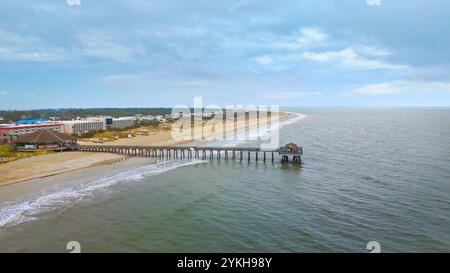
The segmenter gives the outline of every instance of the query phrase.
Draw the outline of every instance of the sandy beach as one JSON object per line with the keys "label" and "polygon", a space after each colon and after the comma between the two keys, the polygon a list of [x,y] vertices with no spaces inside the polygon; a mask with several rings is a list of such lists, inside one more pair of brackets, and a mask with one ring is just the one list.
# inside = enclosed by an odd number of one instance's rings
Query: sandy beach
{"label": "sandy beach", "polygon": [[[104,143],[94,143],[86,141],[78,141],[79,144],[84,145],[89,145],[93,144],[98,145],[127,145],[158,146],[171,145],[184,144],[189,142],[187,141],[181,142],[173,139],[170,130],[159,130],[154,132],[147,136],[139,136],[130,138],[126,138]],[[231,135],[237,133],[248,131],[256,129],[260,125],[266,125],[266,119],[250,119],[245,122],[235,122],[235,128],[228,128],[228,127],[224,130],[227,135]],[[297,116],[290,113],[283,112],[279,112],[278,118],[280,122],[296,117]],[[220,138],[223,131],[208,132],[204,131],[203,136],[205,138],[210,138],[215,137]]]}
{"label": "sandy beach", "polygon": [[[101,153],[73,152],[66,152],[32,157],[19,160],[4,164],[0,164],[0,186],[3,186],[15,183],[64,173],[103,164],[112,163],[124,158],[124,156],[115,154]],[[157,130],[146,136],[140,136],[103,143],[103,145],[140,145],[144,146],[159,145],[175,145],[189,142],[183,142],[177,141],[172,138],[170,130]],[[226,134],[238,133],[255,129],[260,124],[265,124],[265,120],[251,119],[246,122],[239,122],[235,124],[234,128],[226,128]],[[296,117],[295,115],[288,113],[279,113],[279,122]],[[218,131],[204,134],[204,137],[210,138],[215,135],[218,136],[224,132]],[[91,144],[93,143],[79,141],[79,144]]]}
{"label": "sandy beach", "polygon": [[0,186],[3,186],[15,183],[54,175],[103,164],[112,163],[124,158],[124,156],[115,154],[101,153],[68,152],[67,152],[65,153],[61,153],[51,154],[27,158],[0,165]]}

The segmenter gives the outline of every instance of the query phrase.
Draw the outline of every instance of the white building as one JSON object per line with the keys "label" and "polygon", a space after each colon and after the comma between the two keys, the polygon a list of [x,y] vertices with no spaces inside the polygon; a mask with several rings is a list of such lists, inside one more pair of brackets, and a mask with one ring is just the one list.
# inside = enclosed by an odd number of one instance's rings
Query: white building
{"label": "white building", "polygon": [[61,121],[60,123],[64,124],[64,131],[69,134],[85,133],[92,131],[97,131],[111,129],[120,129],[129,127],[133,126],[137,124],[137,117],[123,117],[119,118],[103,117],[91,117],[84,119],[78,119],[70,121]]}
{"label": "white building", "polygon": [[79,120],[65,121],[61,121],[62,124],[64,124],[64,129],[65,133],[71,134],[84,133],[92,131],[95,131],[106,130],[106,123],[105,119],[89,119],[87,120]]}
{"label": "white building", "polygon": [[112,122],[109,126],[110,128],[117,129],[121,129],[133,126],[137,124],[137,118],[135,117],[122,117],[118,118],[114,118],[113,117]]}

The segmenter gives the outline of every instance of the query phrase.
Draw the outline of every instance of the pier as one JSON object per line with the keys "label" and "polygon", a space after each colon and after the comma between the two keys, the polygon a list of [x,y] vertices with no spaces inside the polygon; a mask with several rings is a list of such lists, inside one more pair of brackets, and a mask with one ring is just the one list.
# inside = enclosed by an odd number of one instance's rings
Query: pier
{"label": "pier", "polygon": [[[132,146],[100,145],[78,145],[75,150],[87,152],[97,152],[114,153],[136,157],[151,157],[158,158],[162,160],[181,159],[226,160],[224,161],[232,160],[249,161],[253,160],[257,162],[260,161],[264,162],[269,161],[274,162],[281,155],[281,163],[290,162],[298,164],[302,162],[301,156],[303,152],[302,148],[294,144],[288,144],[278,149],[270,150],[264,150],[254,147],[223,147],[191,146]],[[289,149],[293,146],[295,149]]]}

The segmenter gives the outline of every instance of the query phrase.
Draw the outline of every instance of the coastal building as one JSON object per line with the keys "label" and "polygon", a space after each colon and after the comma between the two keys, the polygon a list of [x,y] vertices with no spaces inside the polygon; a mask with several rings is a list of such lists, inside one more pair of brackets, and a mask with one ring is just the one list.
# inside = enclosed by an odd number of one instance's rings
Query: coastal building
{"label": "coastal building", "polygon": [[56,150],[61,151],[75,148],[77,146],[77,142],[76,138],[71,135],[65,134],[59,132],[45,129],[29,134],[20,137],[13,142],[17,149],[17,150],[22,151],[50,150]]}
{"label": "coastal building", "polygon": [[38,123],[26,122],[22,121],[21,123],[11,124],[0,124],[0,132],[2,132],[0,135],[0,139],[5,139],[11,141],[25,135],[29,134],[45,129],[62,133],[64,130],[64,126],[62,123],[48,122],[42,122]]}
{"label": "coastal building", "polygon": [[121,129],[133,126],[137,124],[137,117],[122,117],[118,118],[106,117],[88,117],[90,118],[72,120],[70,121],[61,121],[62,124],[64,124],[64,132],[70,134],[75,134],[84,133],[92,131],[97,131],[111,129]]}
{"label": "coastal building", "polygon": [[84,120],[61,121],[64,127],[64,132],[68,134],[73,134],[84,133],[92,131],[95,131],[106,130],[106,123],[105,119],[88,119]]}
{"label": "coastal building", "polygon": [[0,144],[6,143],[9,139],[9,136],[7,132],[1,132],[0,130]]}
{"label": "coastal building", "polygon": [[[111,123],[109,126],[109,128],[116,129],[121,129],[134,126],[137,124],[137,118],[135,117],[122,117],[118,118],[113,118],[111,119]],[[108,125],[108,121],[107,119],[107,123]]]}
{"label": "coastal building", "polygon": [[145,122],[154,121],[159,120],[155,117],[157,116],[151,115],[146,115],[148,116],[143,116],[138,118],[138,121]]}
{"label": "coastal building", "polygon": [[168,120],[164,117],[166,116],[161,115],[157,115],[156,117],[155,115],[155,119],[161,122],[165,122]]}

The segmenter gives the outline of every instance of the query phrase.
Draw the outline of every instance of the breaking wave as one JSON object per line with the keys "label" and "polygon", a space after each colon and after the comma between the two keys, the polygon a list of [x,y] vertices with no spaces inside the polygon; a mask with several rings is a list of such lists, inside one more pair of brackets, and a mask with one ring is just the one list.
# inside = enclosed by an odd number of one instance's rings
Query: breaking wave
{"label": "breaking wave", "polygon": [[0,228],[18,224],[36,219],[41,213],[50,212],[56,209],[63,209],[72,206],[81,200],[89,198],[98,193],[104,192],[108,192],[110,187],[119,183],[123,183],[142,180],[147,177],[156,175],[178,168],[190,165],[200,164],[206,162],[201,160],[194,160],[190,161],[167,161],[135,168],[119,173],[102,177],[93,181],[88,179],[74,186],[53,192],[42,192],[35,196],[27,197],[26,200],[20,200],[16,202],[8,202],[0,203]]}

